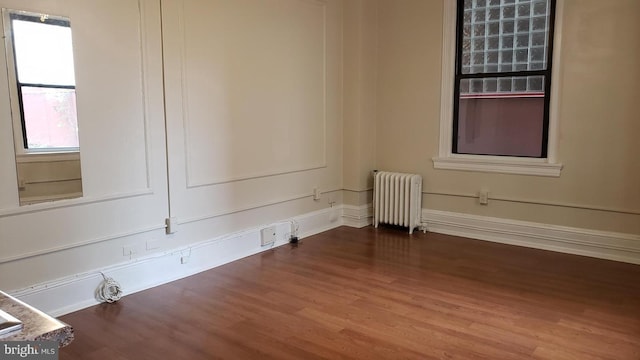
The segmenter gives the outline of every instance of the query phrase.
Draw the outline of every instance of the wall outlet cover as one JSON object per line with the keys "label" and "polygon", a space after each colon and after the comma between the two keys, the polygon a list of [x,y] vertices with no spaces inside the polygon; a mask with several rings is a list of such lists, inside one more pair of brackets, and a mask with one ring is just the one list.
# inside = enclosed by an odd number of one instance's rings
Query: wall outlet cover
{"label": "wall outlet cover", "polygon": [[264,246],[269,245],[275,243],[276,239],[276,228],[275,226],[271,226],[261,230],[261,246]]}

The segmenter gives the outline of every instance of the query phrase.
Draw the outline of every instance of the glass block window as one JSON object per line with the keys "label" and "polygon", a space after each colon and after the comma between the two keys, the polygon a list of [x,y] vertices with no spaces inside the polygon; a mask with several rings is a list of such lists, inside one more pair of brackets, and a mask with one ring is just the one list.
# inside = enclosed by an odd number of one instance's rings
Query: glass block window
{"label": "glass block window", "polygon": [[457,0],[457,15],[456,64],[452,153],[459,154],[533,157],[546,158],[547,148],[552,58],[554,13],[556,0]]}
{"label": "glass block window", "polygon": [[[467,74],[498,73],[547,69],[547,61],[549,50],[549,40],[551,0],[463,0],[462,10],[460,73]],[[472,81],[473,85],[464,91],[468,93],[503,92],[543,92],[542,81],[531,81],[524,83],[515,79],[502,79],[496,83],[496,79],[479,80]]]}

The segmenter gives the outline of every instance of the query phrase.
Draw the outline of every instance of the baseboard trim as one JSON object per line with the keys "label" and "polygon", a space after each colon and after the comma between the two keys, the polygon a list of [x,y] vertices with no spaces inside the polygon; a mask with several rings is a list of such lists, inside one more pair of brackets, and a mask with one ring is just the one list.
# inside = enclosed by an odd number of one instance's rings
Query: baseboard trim
{"label": "baseboard trim", "polygon": [[[53,316],[60,316],[98,304],[94,296],[95,290],[102,280],[101,272],[119,282],[126,296],[141,291],[199,273],[254,254],[287,244],[291,228],[291,220],[295,221],[299,227],[299,237],[303,238],[341,226],[343,222],[340,216],[343,210],[342,206],[335,206],[281,221],[214,238],[184,247],[174,249],[88,272],[46,282],[11,292],[12,295]],[[270,225],[276,225],[277,240],[272,246],[260,247],[260,229]],[[187,262],[181,261],[186,257]]]}
{"label": "baseboard trim", "polygon": [[[214,238],[184,247],[171,250],[85,273],[70,276],[11,292],[16,297],[54,316],[59,316],[98,304],[93,295],[96,288],[102,280],[101,272],[117,280],[128,295],[199,273],[254,254],[287,244],[290,231],[290,221],[294,220],[299,226],[299,236],[303,238],[344,225],[359,228],[372,224],[372,205],[360,206],[340,205],[269,224],[276,226],[277,240],[273,246],[260,247],[260,229],[266,225]],[[429,231],[507,244],[593,257],[636,264],[640,264],[640,236],[634,235],[558,226],[490,217],[423,209],[422,214],[423,221]],[[180,260],[185,257],[189,258],[185,264]]]}
{"label": "baseboard trim", "polygon": [[347,205],[343,205],[343,209],[342,216],[344,225],[357,228],[362,228],[369,225],[372,225],[373,221],[373,204],[368,204],[360,206]]}
{"label": "baseboard trim", "polygon": [[640,236],[636,235],[553,225],[507,219],[441,211],[428,209],[423,209],[422,214],[423,223],[427,226],[428,231],[494,242],[592,257],[629,263],[640,264]]}

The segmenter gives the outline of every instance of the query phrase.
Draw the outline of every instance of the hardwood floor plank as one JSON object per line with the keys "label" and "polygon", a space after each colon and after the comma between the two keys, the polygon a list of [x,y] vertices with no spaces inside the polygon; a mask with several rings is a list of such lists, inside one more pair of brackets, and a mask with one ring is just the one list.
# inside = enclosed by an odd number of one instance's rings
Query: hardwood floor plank
{"label": "hardwood floor plank", "polygon": [[62,320],[74,326],[77,340],[61,350],[60,359],[283,359],[445,359],[640,360],[640,266],[436,234],[417,233],[410,236],[403,231],[385,228],[357,229],[342,227],[302,240],[297,247],[283,246],[177,281],[125,297],[116,304],[103,304],[64,316]]}

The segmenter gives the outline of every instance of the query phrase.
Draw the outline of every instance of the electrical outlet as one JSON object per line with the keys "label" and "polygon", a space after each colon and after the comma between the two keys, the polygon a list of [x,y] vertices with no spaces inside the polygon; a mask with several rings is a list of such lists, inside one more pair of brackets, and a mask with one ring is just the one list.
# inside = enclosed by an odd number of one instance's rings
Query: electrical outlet
{"label": "electrical outlet", "polygon": [[313,199],[316,200],[316,201],[321,199],[321,192],[319,188],[317,187],[316,186],[313,190]]}
{"label": "electrical outlet", "polygon": [[489,191],[485,189],[481,189],[479,193],[479,203],[482,205],[488,205],[489,197]]}
{"label": "electrical outlet", "polygon": [[261,246],[264,246],[272,244],[276,241],[276,228],[275,226],[271,226],[261,230]]}

